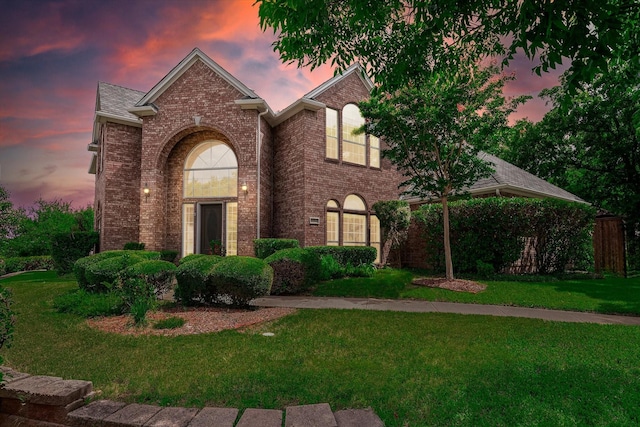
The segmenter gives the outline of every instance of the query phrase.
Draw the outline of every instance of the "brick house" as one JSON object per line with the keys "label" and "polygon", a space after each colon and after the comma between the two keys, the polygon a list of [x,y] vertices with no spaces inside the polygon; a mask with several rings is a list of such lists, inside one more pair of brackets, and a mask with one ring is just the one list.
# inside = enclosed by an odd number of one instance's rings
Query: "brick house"
{"label": "brick house", "polygon": [[355,65],[311,91],[279,113],[274,113],[263,99],[196,48],[146,93],[102,82],[98,84],[92,141],[88,148],[93,154],[89,172],[95,175],[95,225],[100,234],[100,250],[121,249],[127,241],[140,241],[150,250],[173,249],[183,255],[209,252],[211,240],[220,241],[229,255],[253,255],[253,240],[262,237],[295,238],[302,246],[323,245],[380,245],[379,222],[370,209],[376,201],[398,199],[401,176],[388,160],[380,158],[381,144],[376,137],[351,133],[363,122],[356,103],[368,97],[373,84]]}

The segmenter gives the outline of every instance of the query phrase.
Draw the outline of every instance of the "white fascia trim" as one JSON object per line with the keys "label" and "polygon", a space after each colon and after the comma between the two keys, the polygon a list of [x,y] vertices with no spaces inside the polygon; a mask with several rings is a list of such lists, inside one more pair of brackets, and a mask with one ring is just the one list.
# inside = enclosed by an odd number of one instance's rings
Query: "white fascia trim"
{"label": "white fascia trim", "polygon": [[157,108],[156,108],[152,105],[147,105],[143,106],[136,106],[126,110],[130,113],[135,115],[139,117],[151,116],[155,116],[158,112]]}
{"label": "white fascia trim", "polygon": [[317,111],[326,108],[325,104],[315,100],[305,98],[301,98],[296,101],[277,114],[270,123],[272,126],[276,126],[293,116],[304,110]]}
{"label": "white fascia trim", "polygon": [[188,55],[148,92],[136,105],[136,107],[143,106],[154,101],[169,87],[191,67],[196,61],[200,60],[209,67],[227,82],[238,90],[244,95],[251,98],[258,98],[254,92],[212,60],[198,48],[194,48],[190,54]]}
{"label": "white fascia trim", "polygon": [[91,174],[95,175],[96,174],[97,164],[97,155],[93,153],[88,173]]}
{"label": "white fascia trim", "polygon": [[341,74],[333,77],[322,84],[310,92],[304,95],[304,98],[315,98],[330,87],[337,83],[341,80],[345,78],[349,75],[354,72],[358,72],[359,77],[369,92],[373,89],[374,85],[372,81],[365,75],[363,70],[359,63],[355,63],[346,70]]}
{"label": "white fascia trim", "polygon": [[142,119],[132,119],[116,115],[109,113],[97,111],[95,115],[96,115],[96,122],[102,122],[100,123],[109,122],[123,124],[135,127],[142,127]]}

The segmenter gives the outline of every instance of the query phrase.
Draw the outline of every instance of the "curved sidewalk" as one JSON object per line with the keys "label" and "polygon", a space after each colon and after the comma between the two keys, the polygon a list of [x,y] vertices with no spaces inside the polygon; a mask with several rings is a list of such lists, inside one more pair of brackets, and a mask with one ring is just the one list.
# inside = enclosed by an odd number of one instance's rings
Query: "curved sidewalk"
{"label": "curved sidewalk", "polygon": [[269,296],[253,300],[252,305],[264,307],[282,307],[320,309],[350,309],[428,313],[449,313],[532,318],[552,321],[567,322],[629,325],[640,325],[640,317],[557,310],[508,306],[471,304],[398,299],[400,300],[364,298],[346,298],[299,296]]}

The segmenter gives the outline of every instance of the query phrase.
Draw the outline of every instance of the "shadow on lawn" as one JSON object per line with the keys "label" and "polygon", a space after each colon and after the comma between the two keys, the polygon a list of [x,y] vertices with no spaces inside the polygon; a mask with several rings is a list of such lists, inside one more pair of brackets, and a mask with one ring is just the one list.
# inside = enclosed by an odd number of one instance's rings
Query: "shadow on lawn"
{"label": "shadow on lawn", "polygon": [[469,378],[469,382],[452,396],[438,396],[439,405],[430,409],[436,413],[434,419],[451,420],[453,425],[634,425],[640,417],[640,409],[635,398],[640,394],[640,384],[634,376],[627,371],[597,364],[569,366],[565,369],[549,366],[543,362],[519,368],[512,366],[481,371]]}
{"label": "shadow on lawn", "polygon": [[640,315],[640,279],[609,278],[604,280],[599,279],[587,280],[571,280],[559,282],[540,283],[539,286],[550,286],[560,293],[564,292],[569,293],[582,294],[588,297],[602,302],[597,307],[597,311],[611,313],[620,313]]}

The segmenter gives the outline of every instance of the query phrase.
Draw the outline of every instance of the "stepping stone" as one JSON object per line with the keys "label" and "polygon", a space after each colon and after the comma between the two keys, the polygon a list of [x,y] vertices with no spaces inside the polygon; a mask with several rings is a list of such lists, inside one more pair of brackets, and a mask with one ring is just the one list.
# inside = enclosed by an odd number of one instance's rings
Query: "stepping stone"
{"label": "stepping stone", "polygon": [[146,427],[186,427],[199,410],[195,408],[167,407],[162,409],[147,422],[143,425]]}
{"label": "stepping stone", "polygon": [[89,427],[103,425],[103,420],[123,408],[126,404],[124,403],[107,400],[102,400],[98,401],[95,401],[86,406],[80,408],[68,414],[68,421],[71,427]]}
{"label": "stepping stone", "polygon": [[0,370],[3,374],[3,379],[2,384],[6,385],[14,381],[20,380],[26,378],[30,376],[29,374],[19,372],[4,366],[0,366]]}
{"label": "stepping stone", "polygon": [[328,403],[323,403],[319,404],[292,406],[286,408],[285,427],[337,427],[337,423],[335,418]]}
{"label": "stepping stone", "polygon": [[238,415],[238,409],[232,408],[219,408],[205,407],[195,416],[188,426],[189,427],[233,427],[233,426]]}
{"label": "stepping stone", "polygon": [[236,427],[282,427],[282,410],[275,410],[259,409],[247,408],[244,412]]}
{"label": "stepping stone", "polygon": [[125,427],[136,426],[141,427],[153,417],[157,413],[162,409],[157,406],[137,404],[130,404],[106,418],[104,421],[104,427]]}
{"label": "stepping stone", "polygon": [[351,409],[336,411],[334,415],[337,421],[338,427],[384,427],[384,424],[371,408],[365,409]]}

